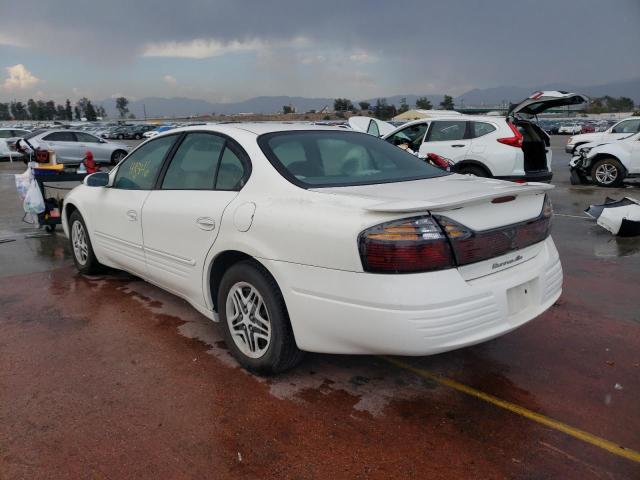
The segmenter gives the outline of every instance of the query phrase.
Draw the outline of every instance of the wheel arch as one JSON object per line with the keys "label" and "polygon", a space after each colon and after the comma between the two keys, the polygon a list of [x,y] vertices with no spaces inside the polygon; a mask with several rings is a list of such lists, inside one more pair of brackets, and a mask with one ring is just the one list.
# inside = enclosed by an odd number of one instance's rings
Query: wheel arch
{"label": "wheel arch", "polygon": [[471,166],[480,168],[487,173],[488,177],[492,177],[494,176],[489,167],[484,163],[477,160],[471,159],[466,159],[456,163],[453,167],[453,172],[457,172],[466,166]]}
{"label": "wheel arch", "polygon": [[205,291],[209,294],[212,307],[214,312],[218,312],[217,300],[220,282],[227,270],[237,263],[248,260],[253,262],[274,279],[277,285],[277,280],[271,271],[261,262],[256,257],[239,250],[225,250],[218,253],[209,264],[208,273],[206,277],[208,283]]}
{"label": "wheel arch", "polygon": [[607,159],[611,158],[619,162],[622,167],[623,167],[625,176],[628,172],[627,168],[623,161],[617,155],[607,152],[599,152],[592,157],[588,159],[590,162],[586,168],[591,168],[594,164],[600,160]]}

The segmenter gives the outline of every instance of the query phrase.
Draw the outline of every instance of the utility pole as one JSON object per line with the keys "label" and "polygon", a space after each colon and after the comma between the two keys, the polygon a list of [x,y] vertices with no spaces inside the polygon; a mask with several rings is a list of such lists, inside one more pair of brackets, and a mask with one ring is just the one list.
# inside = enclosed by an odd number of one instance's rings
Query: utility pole
{"label": "utility pole", "polygon": [[147,117],[146,110],[146,104],[143,103],[143,111],[144,119],[146,122]]}

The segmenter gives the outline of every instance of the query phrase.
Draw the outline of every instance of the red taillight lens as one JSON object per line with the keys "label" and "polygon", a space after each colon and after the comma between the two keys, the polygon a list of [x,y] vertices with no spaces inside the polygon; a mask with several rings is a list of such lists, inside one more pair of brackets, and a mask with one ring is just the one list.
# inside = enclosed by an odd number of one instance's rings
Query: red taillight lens
{"label": "red taillight lens", "polygon": [[476,232],[446,217],[437,217],[437,221],[443,228],[451,243],[457,265],[461,266],[485,260],[499,256],[514,250],[518,250],[542,241],[549,235],[551,226],[552,206],[549,199],[546,195],[540,216],[534,219],[519,223],[484,231]]}
{"label": "red taillight lens", "polygon": [[519,148],[523,147],[523,136],[518,130],[512,122],[508,122],[509,127],[514,134],[512,137],[508,137],[498,138],[497,141],[503,144]]}
{"label": "red taillight lens", "polygon": [[368,272],[383,273],[410,273],[440,270],[454,267],[453,258],[449,244],[439,225],[429,216],[423,216],[385,223],[370,228],[362,232],[359,237],[359,249],[364,270]]}
{"label": "red taillight lens", "polygon": [[450,166],[451,165],[449,161],[443,157],[437,154],[433,153],[427,153],[427,156],[428,160],[436,166],[442,169],[448,170]]}

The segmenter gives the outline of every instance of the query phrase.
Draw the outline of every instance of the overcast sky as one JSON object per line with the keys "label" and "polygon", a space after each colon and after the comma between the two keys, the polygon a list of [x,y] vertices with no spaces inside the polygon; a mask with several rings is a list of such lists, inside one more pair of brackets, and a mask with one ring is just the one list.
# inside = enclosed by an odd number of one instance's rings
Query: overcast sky
{"label": "overcast sky", "polygon": [[33,96],[57,99],[87,97],[99,100],[116,95],[138,98],[149,96],[182,96],[218,101],[242,100],[256,95],[345,96],[355,99],[404,93],[446,93],[457,95],[470,89],[506,85],[532,86],[557,82],[590,85],[640,77],[640,0],[494,0],[438,1],[260,0],[115,0],[101,1],[63,0],[0,0],[0,100],[23,99]]}

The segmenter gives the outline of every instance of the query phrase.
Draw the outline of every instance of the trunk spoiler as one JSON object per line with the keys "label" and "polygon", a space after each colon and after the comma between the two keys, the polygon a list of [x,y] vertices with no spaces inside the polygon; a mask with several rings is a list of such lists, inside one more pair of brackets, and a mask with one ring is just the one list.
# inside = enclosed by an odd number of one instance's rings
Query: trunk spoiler
{"label": "trunk spoiler", "polygon": [[449,197],[445,197],[440,201],[402,200],[379,203],[365,207],[366,210],[375,212],[396,213],[450,210],[460,208],[466,205],[483,202],[492,199],[513,195],[533,195],[542,193],[555,188],[553,185],[535,182],[530,182],[525,184],[515,184],[500,188],[499,190],[494,190],[483,193],[470,196],[465,194],[457,194]]}

